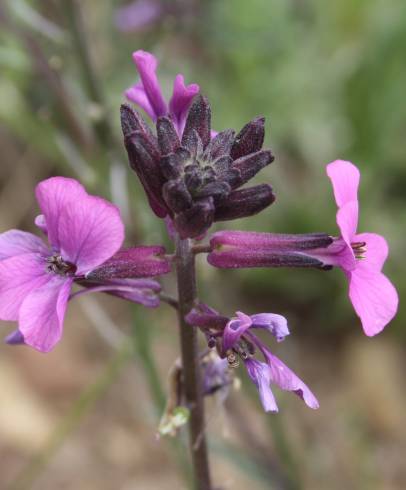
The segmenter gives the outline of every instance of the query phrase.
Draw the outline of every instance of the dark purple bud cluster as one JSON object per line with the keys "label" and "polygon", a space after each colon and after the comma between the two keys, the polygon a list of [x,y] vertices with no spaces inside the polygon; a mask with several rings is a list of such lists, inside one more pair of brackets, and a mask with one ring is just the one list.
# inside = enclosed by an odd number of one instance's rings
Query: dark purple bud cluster
{"label": "dark purple bud cluster", "polygon": [[274,159],[270,150],[261,150],[264,138],[264,118],[257,118],[248,123],[236,137],[233,130],[228,129],[211,138],[211,110],[207,98],[198,95],[190,108],[181,140],[171,118],[166,116],[157,119],[155,136],[143,119],[136,111],[125,105],[121,109],[121,118],[125,144],[128,154],[131,167],[135,170],[147,194],[151,206],[158,217],[170,216],[181,238],[196,238],[204,234],[215,221],[230,220],[254,215],[270,205],[275,199],[271,186],[265,184],[239,189]]}

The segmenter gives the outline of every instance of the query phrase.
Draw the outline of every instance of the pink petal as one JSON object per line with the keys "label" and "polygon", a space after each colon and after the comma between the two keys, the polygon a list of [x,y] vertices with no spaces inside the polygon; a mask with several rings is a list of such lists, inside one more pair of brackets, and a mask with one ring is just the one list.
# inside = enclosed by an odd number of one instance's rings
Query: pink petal
{"label": "pink petal", "polygon": [[37,216],[36,217],[34,221],[35,225],[46,235],[47,235],[47,227],[45,217],[45,216],[41,214]]}
{"label": "pink petal", "polygon": [[155,57],[150,53],[140,50],[138,50],[132,55],[138,71],[147,97],[155,115],[154,119],[167,114],[168,110],[160,88],[159,82],[156,74],[156,70],[158,63]]}
{"label": "pink petal", "polygon": [[118,208],[102,198],[88,195],[77,200],[62,210],[59,219],[59,238],[61,245],[61,254],[64,259],[73,263],[77,266],[77,274],[83,274],[103,263],[118,251],[124,239],[124,227]]}
{"label": "pink petal", "polygon": [[137,83],[125,91],[124,93],[127,99],[137,105],[142,109],[150,116],[153,121],[156,121],[156,115],[154,110],[147,96],[142,83]]}
{"label": "pink petal", "polygon": [[29,253],[34,253],[47,254],[48,250],[43,241],[38,237],[30,233],[13,229],[0,234],[0,261],[17,255]]}
{"label": "pink petal", "polygon": [[181,135],[183,131],[188,111],[194,97],[199,93],[200,87],[196,84],[192,84],[185,86],[183,74],[179,74],[175,77],[172,96],[169,103],[169,110],[172,117],[178,130],[178,134]]}
{"label": "pink petal", "polygon": [[28,294],[47,283],[53,277],[45,271],[46,266],[44,258],[36,253],[28,253],[19,255],[0,261],[0,318],[3,320],[9,320],[16,321],[18,318],[18,313],[21,305]]}
{"label": "pink petal", "polygon": [[358,201],[350,201],[344,205],[337,211],[336,220],[341,233],[341,235],[349,246],[353,240],[356,233],[358,222]]}
{"label": "pink petal", "polygon": [[313,409],[319,408],[319,404],[316,398],[304,382],[279,359],[266,349],[264,347],[262,350],[267,360],[271,375],[270,376],[271,383],[273,383],[283,390],[293,392],[303,399],[307,406]]}
{"label": "pink petal", "polygon": [[237,318],[232,318],[227,324],[224,330],[223,335],[223,342],[222,347],[224,353],[235,345],[235,344],[240,338],[252,325],[252,321],[250,317],[241,312],[237,312]]}
{"label": "pink petal", "polygon": [[388,255],[388,245],[384,237],[380,235],[372,233],[363,233],[355,235],[354,239],[355,242],[366,242],[366,249],[365,258],[358,261],[358,268],[363,270],[380,271]]}
{"label": "pink petal", "polygon": [[375,335],[382,331],[395,315],[398,307],[398,295],[396,290],[393,285],[385,275],[376,271],[366,270],[358,266],[357,269],[348,274],[350,278],[349,295],[350,299],[357,314],[360,317],[365,334],[369,336]]}
{"label": "pink petal", "polygon": [[19,329],[24,338],[24,343],[33,347],[41,352],[49,352],[61,338],[63,327],[63,322],[69,296],[74,278],[69,278],[58,276],[53,276],[51,280],[43,286],[31,292],[24,301],[19,312]]}
{"label": "pink petal", "polygon": [[53,177],[39,183],[36,188],[36,197],[44,217],[46,223],[49,242],[56,250],[60,250],[59,229],[59,221],[62,210],[69,207],[71,203],[82,199],[88,195],[80,183],[73,179],[61,177]]}
{"label": "pink petal", "polygon": [[358,168],[350,162],[341,160],[337,160],[327,165],[327,174],[332,182],[335,199],[338,207],[341,207],[351,201],[358,201],[357,195],[360,176]]}
{"label": "pink petal", "polygon": [[268,365],[264,363],[251,358],[252,359],[248,359],[244,362],[248,373],[251,379],[257,387],[259,392],[260,397],[263,407],[266,412],[270,411],[274,412],[278,412],[278,408],[272,391],[270,387],[271,375],[270,370]]}

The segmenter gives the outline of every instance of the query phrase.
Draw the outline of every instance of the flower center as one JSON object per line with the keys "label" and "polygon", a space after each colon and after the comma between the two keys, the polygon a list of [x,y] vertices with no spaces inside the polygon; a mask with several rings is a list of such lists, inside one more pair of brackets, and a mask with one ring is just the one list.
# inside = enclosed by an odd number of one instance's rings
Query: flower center
{"label": "flower center", "polygon": [[367,251],[366,242],[354,242],[350,244],[352,248],[356,259],[365,259],[365,255]]}
{"label": "flower center", "polygon": [[75,265],[70,262],[66,261],[58,254],[54,254],[46,259],[46,272],[53,273],[64,276],[70,276],[74,275],[77,269],[76,265]]}

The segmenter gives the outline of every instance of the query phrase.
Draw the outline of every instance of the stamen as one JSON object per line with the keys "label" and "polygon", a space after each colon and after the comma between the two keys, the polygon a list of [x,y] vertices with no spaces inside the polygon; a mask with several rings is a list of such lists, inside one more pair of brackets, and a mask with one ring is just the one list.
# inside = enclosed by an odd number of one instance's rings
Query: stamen
{"label": "stamen", "polygon": [[365,255],[367,251],[367,249],[366,242],[354,242],[350,244],[354,252],[355,258],[360,260],[365,259]]}
{"label": "stamen", "polygon": [[232,350],[228,350],[226,354],[227,361],[230,368],[237,368],[239,365],[239,360],[236,352]]}
{"label": "stamen", "polygon": [[76,265],[64,260],[60,255],[56,254],[46,258],[46,272],[53,273],[64,276],[70,276],[74,275],[77,269]]}

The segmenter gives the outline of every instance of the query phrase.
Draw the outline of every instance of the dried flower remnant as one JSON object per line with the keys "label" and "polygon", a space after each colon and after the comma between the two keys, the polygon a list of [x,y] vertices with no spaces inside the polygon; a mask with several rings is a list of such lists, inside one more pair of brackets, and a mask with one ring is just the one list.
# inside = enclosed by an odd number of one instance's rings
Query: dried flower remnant
{"label": "dried flower remnant", "polygon": [[[270,385],[274,384],[283,390],[293,392],[300,396],[310,408],[317,409],[319,405],[314,395],[304,383],[279,359],[275,356],[253,331],[260,329],[268,331],[278,342],[282,341],[289,333],[287,322],[283,316],[271,313],[262,313],[249,316],[241,312],[237,312],[237,316],[230,319],[219,314],[214,310],[203,304],[198,304],[186,317],[189,324],[199,327],[208,340],[208,345],[212,348],[216,347],[219,355],[226,360],[230,368],[237,368],[242,361],[251,379],[257,387],[264,410],[277,412],[278,408]],[[254,357],[257,353],[261,354],[265,362],[260,361]]]}
{"label": "dried flower remnant", "polygon": [[[18,330],[7,338],[8,343],[25,343],[42,352],[49,352],[61,338],[66,308],[74,282],[81,284],[91,291],[106,291],[149,306],[157,306],[152,294],[160,288],[156,282],[132,282],[134,278],[150,276],[169,272],[170,266],[165,258],[153,256],[158,251],[162,253],[161,247],[143,247],[139,254],[136,248],[123,251],[119,251],[124,239],[124,228],[118,208],[101,198],[87,194],[83,186],[73,179],[54,177],[39,183],[36,189],[36,195],[42,214],[35,220],[41,230],[46,233],[49,245],[33,234],[18,230],[13,230],[0,234],[0,319],[18,321]],[[123,256],[134,265],[124,274],[122,266]],[[146,254],[149,259],[145,264]]]}

